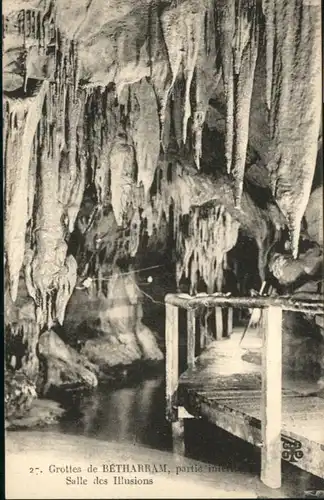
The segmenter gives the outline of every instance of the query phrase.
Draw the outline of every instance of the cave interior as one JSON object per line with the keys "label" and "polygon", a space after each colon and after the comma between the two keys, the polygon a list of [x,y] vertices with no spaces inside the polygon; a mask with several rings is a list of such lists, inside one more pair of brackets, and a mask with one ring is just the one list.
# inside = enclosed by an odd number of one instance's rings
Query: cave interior
{"label": "cave interior", "polygon": [[[26,413],[36,398],[50,397],[54,390],[97,387],[98,382],[116,381],[132,371],[129,367],[160,364],[164,355],[164,297],[166,293],[230,293],[238,297],[258,294],[264,282],[271,295],[317,296],[323,293],[323,217],[321,62],[321,2],[312,0],[93,0],[3,0],[3,128],[5,200],[4,208],[6,415],[8,421]],[[285,313],[283,331],[284,362],[289,370],[311,373],[319,387],[323,388],[324,360],[323,318]],[[235,326],[247,323],[249,311],[233,317]]]}

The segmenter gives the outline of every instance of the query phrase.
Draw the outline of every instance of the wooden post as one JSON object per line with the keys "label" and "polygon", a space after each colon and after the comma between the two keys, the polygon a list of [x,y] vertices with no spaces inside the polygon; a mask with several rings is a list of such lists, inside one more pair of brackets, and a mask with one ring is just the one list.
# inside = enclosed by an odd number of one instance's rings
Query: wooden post
{"label": "wooden post", "polygon": [[281,307],[270,306],[264,310],[263,317],[263,338],[262,361],[262,387],[261,410],[262,445],[261,462],[261,479],[264,484],[271,488],[281,488],[281,429],[282,385],[282,311]]}
{"label": "wooden post", "polygon": [[182,418],[178,419],[178,409],[177,392],[179,376],[179,314],[178,307],[166,303],[166,324],[165,328],[166,346],[166,416],[169,421],[171,421],[173,449],[174,453],[180,455],[184,455],[185,451],[184,432],[184,421]]}
{"label": "wooden post", "polygon": [[195,363],[195,354],[196,332],[196,320],[195,311],[193,310],[188,310],[187,313],[187,362],[188,368],[193,368],[193,367]]}
{"label": "wooden post", "polygon": [[207,332],[208,332],[207,318],[206,317],[207,315],[205,311],[201,311],[200,315],[199,316],[199,322],[200,342],[200,349],[202,350],[206,345]]}
{"label": "wooden post", "polygon": [[182,418],[175,421],[177,422],[172,422],[172,440],[173,452],[178,455],[185,455],[185,449],[184,428],[184,419]]}
{"label": "wooden post", "polygon": [[221,307],[215,307],[215,313],[216,333],[216,337],[215,335],[216,340],[221,340],[223,336],[223,311]]}
{"label": "wooden post", "polygon": [[173,406],[175,394],[178,386],[179,370],[179,332],[178,328],[179,320],[178,308],[170,304],[166,303],[165,332],[166,352],[165,356],[166,370],[166,416],[168,420],[174,420],[173,413],[174,415]]}
{"label": "wooden post", "polygon": [[230,337],[233,331],[233,309],[232,307],[228,307],[227,310],[227,327],[226,336],[229,337]]}

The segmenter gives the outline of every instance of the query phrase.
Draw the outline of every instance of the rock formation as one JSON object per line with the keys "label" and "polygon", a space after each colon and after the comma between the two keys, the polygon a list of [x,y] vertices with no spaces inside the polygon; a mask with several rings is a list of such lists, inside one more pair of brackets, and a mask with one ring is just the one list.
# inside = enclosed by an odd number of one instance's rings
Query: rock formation
{"label": "rock formation", "polygon": [[[288,258],[296,280],[300,274],[310,275],[314,260],[320,261],[323,243],[317,209],[322,187],[313,183],[318,153],[322,150],[320,123],[321,68],[320,3],[316,0],[135,0],[117,1],[5,0],[3,6],[4,29],[3,68],[4,112],[6,319],[9,353],[16,333],[21,330],[28,353],[18,368],[39,384],[39,362],[47,364],[40,391],[47,391],[50,381],[59,386],[67,370],[69,381],[95,387],[98,375],[89,360],[105,368],[139,359],[162,359],[155,336],[142,321],[141,300],[144,296],[137,282],[136,267],[146,252],[164,255],[172,264],[177,285],[186,278],[191,292],[198,291],[198,280],[203,280],[209,293],[226,288],[225,271],[229,269],[228,254],[243,237],[256,242],[255,271],[262,282],[270,271],[281,284],[291,282],[284,269]],[[85,339],[80,354],[78,344],[63,347],[63,339],[71,345],[71,336],[82,337],[70,313],[79,300],[97,305],[97,338]],[[305,238],[318,246],[313,257],[299,249]],[[117,284],[121,291],[122,313],[116,313],[114,291]],[[272,250],[278,242],[285,243],[285,256],[274,256]],[[121,315],[132,319],[120,325]]]}

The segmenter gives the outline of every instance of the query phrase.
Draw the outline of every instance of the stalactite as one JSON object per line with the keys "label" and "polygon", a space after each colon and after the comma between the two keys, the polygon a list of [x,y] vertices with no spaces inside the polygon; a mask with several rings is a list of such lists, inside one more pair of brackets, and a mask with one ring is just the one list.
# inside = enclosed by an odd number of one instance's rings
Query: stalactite
{"label": "stalactite", "polygon": [[262,6],[265,17],[266,46],[266,101],[268,110],[270,110],[271,106],[272,80],[273,80],[273,65],[274,43],[274,0],[262,0]]}
{"label": "stalactite", "polygon": [[183,126],[183,143],[186,144],[187,134],[187,129],[188,121],[191,116],[191,111],[190,92],[193,75],[197,60],[204,17],[205,12],[201,8],[196,12],[183,12],[187,35],[186,40],[186,57],[184,63],[184,72],[186,81],[184,109]]}
{"label": "stalactite", "polygon": [[[209,290],[221,289],[223,268],[226,264],[226,253],[236,243],[238,225],[246,223],[259,248],[259,272],[264,273],[268,243],[270,211],[254,210],[252,200],[242,192],[249,124],[249,112],[257,50],[259,20],[256,0],[203,0],[186,0],[168,5],[150,4],[141,21],[144,32],[134,35],[124,28],[112,34],[111,46],[116,53],[116,64],[110,71],[120,103],[116,104],[116,92],[103,86],[80,92],[79,81],[82,70],[88,79],[86,57],[79,60],[77,43],[62,36],[57,26],[58,19],[51,1],[42,12],[31,9],[21,10],[19,29],[24,38],[25,48],[38,44],[42,52],[54,51],[55,75],[46,92],[46,112],[40,120],[42,104],[31,119],[31,111],[40,94],[30,102],[17,103],[15,110],[10,100],[7,116],[5,155],[7,163],[6,264],[9,270],[12,297],[16,297],[19,272],[26,253],[26,285],[36,303],[39,323],[50,327],[54,320],[63,321],[66,304],[75,285],[77,264],[71,255],[66,256],[69,233],[73,231],[88,176],[100,213],[111,203],[117,222],[125,231],[125,243],[121,253],[134,256],[138,250],[143,231],[150,237],[164,217],[170,221],[172,213],[175,252],[178,259],[177,276],[179,281],[183,271],[190,278],[193,291],[198,273],[203,277]],[[320,59],[315,52],[319,24],[317,7],[304,4],[299,0],[263,0],[267,37],[267,103],[271,99],[271,126],[273,139],[272,188],[293,232],[293,247],[296,254],[300,218],[309,193],[316,148],[313,138],[320,107],[313,97],[319,93],[311,79],[320,73]],[[209,100],[223,72],[226,109],[225,151],[227,172],[234,176],[234,194],[237,205],[242,198],[241,212],[234,207],[232,185],[197,176],[196,170],[184,173],[176,161],[159,164],[160,144],[167,149],[171,129],[182,155],[187,138],[188,120],[192,118],[193,141],[196,165],[200,167],[202,131]],[[152,187],[157,165],[164,172],[155,196]],[[30,221],[31,245],[25,245],[26,221]],[[101,290],[101,262],[97,255],[98,289]],[[211,200],[218,204],[214,207],[193,208]],[[29,129],[34,131],[28,139],[24,134],[30,119]],[[188,215],[189,221],[189,237],[183,227]],[[27,91],[30,72],[27,67],[25,85]],[[125,25],[129,26],[134,18],[124,17]],[[142,187],[134,186],[137,165],[138,182]],[[216,67],[220,55],[222,69]],[[36,168],[39,182],[36,186]]]}
{"label": "stalactite", "polygon": [[121,226],[123,222],[123,217],[126,211],[129,202],[133,187],[135,170],[135,156],[133,147],[129,144],[127,134],[120,129],[112,146],[109,159],[111,175],[111,201],[115,217],[118,225]]}
{"label": "stalactite", "polygon": [[[155,219],[154,217],[155,225],[156,229],[160,228],[163,221],[166,216],[165,208],[161,197],[159,196],[155,196],[157,197],[153,197],[152,203],[153,203],[152,209]],[[154,225],[153,223],[152,227],[153,226],[152,234],[153,236]],[[151,236],[149,233],[147,235]]]}
{"label": "stalactite", "polygon": [[[116,99],[116,93],[115,88],[107,88],[103,89],[96,89],[88,96],[85,111],[87,121],[89,122],[85,128],[85,133],[84,142],[93,175],[93,180],[99,204],[104,205],[109,202],[109,194],[111,186],[109,186],[109,158],[112,146],[115,138],[119,116],[115,103]],[[79,149],[81,152],[81,147],[79,144]]]}
{"label": "stalactite", "polygon": [[234,137],[232,157],[232,165],[231,169],[234,179],[234,189],[235,203],[239,206],[241,201],[243,186],[249,130],[249,123],[250,109],[255,69],[258,51],[259,24],[257,4],[255,0],[241,0],[241,8],[238,13],[239,21],[239,25],[236,32],[234,67],[236,75],[234,81]]}
{"label": "stalactite", "polygon": [[37,136],[35,136],[33,142],[32,150],[29,168],[28,181],[28,221],[31,220],[33,215],[34,201],[36,189],[37,175],[36,176],[37,168]]}
{"label": "stalactite", "polygon": [[[194,148],[195,150],[195,161],[198,169],[200,169],[200,162],[202,154],[202,132],[205,119],[206,110],[203,105],[203,99],[201,99],[201,92],[200,94],[201,89],[198,83],[197,86],[197,92],[196,97],[200,104],[198,109],[198,105],[193,115],[193,129],[195,140]],[[198,78],[201,80],[201,76],[199,74]]]}
{"label": "stalactite", "polygon": [[[62,323],[67,302],[73,290],[76,280],[76,261],[71,255],[66,257],[67,248],[63,218],[67,211],[69,217],[68,226],[69,231],[73,231],[74,221],[80,206],[84,188],[85,164],[83,168],[83,180],[80,187],[79,169],[80,163],[77,159],[77,141],[83,138],[77,132],[77,125],[79,120],[80,100],[75,101],[76,95],[73,76],[76,70],[75,60],[77,56],[69,41],[61,40],[59,47],[62,56],[57,59],[56,78],[54,83],[44,81],[34,98],[18,101],[18,108],[27,108],[18,120],[15,115],[9,125],[14,135],[8,138],[8,151],[6,155],[6,168],[8,175],[6,180],[7,194],[6,206],[8,218],[6,225],[8,233],[6,253],[9,271],[12,275],[12,260],[15,259],[16,273],[16,291],[12,295],[17,293],[19,272],[25,253],[25,280],[28,292],[36,304],[36,319],[39,325],[51,327],[55,319]],[[40,17],[33,14],[24,16],[24,31],[27,25],[28,36],[36,37]],[[44,44],[52,43],[55,29],[52,15],[42,21],[45,32]],[[61,157],[68,159],[69,178],[60,175],[59,166]],[[11,240],[18,228],[15,219],[20,221],[19,232],[20,244],[14,237],[15,245]],[[25,251],[25,226],[30,219],[30,233],[26,238],[27,245]],[[18,215],[13,214],[13,206],[20,211]],[[15,183],[10,178],[15,169]],[[16,157],[9,153],[14,146]],[[25,186],[22,193],[20,182]],[[18,253],[21,261],[18,267]],[[16,130],[19,125],[18,135]]]}
{"label": "stalactite", "polygon": [[233,53],[232,48],[234,36],[235,22],[235,1],[229,2],[226,0],[221,0],[216,3],[216,21],[222,64],[222,68],[226,106],[225,129],[225,157],[227,172],[230,173],[232,164],[233,137],[234,131],[233,129],[234,125],[233,121],[234,107],[234,74]]}
{"label": "stalactite", "polygon": [[129,252],[130,256],[133,257],[135,256],[139,247],[140,242],[141,230],[141,217],[138,209],[135,209],[130,225],[130,231]]}
{"label": "stalactite", "polygon": [[[25,274],[27,288],[30,296],[33,297],[36,303],[36,315],[37,323],[41,326],[47,325],[49,329],[53,325],[53,321],[56,319],[62,324],[67,303],[76,284],[77,266],[74,256],[70,255],[66,258],[67,245],[64,241],[62,231],[60,224],[60,211],[58,210],[57,203],[54,197],[54,203],[47,203],[42,200],[42,206],[43,210],[42,217],[39,221],[39,231],[37,232],[35,253],[30,251],[26,259]],[[54,176],[51,177],[47,169],[43,169],[43,181],[41,190],[44,194],[48,192],[54,193],[53,184],[55,188]],[[46,216],[51,204],[56,205],[56,215],[50,219]],[[47,208],[43,209],[46,203]]]}
{"label": "stalactite", "polygon": [[69,232],[73,232],[75,222],[81,203],[85,185],[86,167],[83,150],[85,146],[83,139],[83,123],[84,117],[85,95],[82,91],[77,97],[73,88],[69,88],[68,92],[61,97],[68,99],[66,122],[60,125],[67,129],[66,140],[68,151],[61,156],[59,179],[59,189],[58,198],[63,207],[68,217],[68,226]]}
{"label": "stalactite", "polygon": [[[47,121],[46,111],[40,123],[40,140],[41,156],[39,160],[40,164],[40,171],[38,193],[38,206],[35,233],[36,244],[34,254],[30,257],[31,261],[26,266],[25,272],[30,274],[27,279],[26,283],[29,293],[36,301],[36,316],[38,324],[51,326],[55,317],[53,310],[53,292],[58,291],[58,296],[62,295],[60,288],[62,284],[62,272],[65,267],[65,259],[67,246],[63,238],[61,223],[61,210],[58,203],[59,151],[59,143],[56,137],[53,142],[50,132],[50,125]],[[47,96],[46,103],[46,108],[51,105],[51,99]]]}
{"label": "stalactite", "polygon": [[28,185],[30,161],[31,157],[34,138],[41,115],[43,103],[47,92],[48,87],[47,82],[44,82],[36,97],[29,100],[18,101],[9,103],[9,111],[8,118],[10,131],[7,144],[5,145],[6,171],[6,220],[5,229],[6,233],[5,242],[5,249],[9,274],[9,280],[12,299],[16,301],[20,269],[23,262],[25,247],[25,234],[28,217],[28,207],[31,200],[28,201],[29,190]]}
{"label": "stalactite", "polygon": [[146,205],[142,213],[142,219],[146,221],[146,230],[148,237],[151,237],[153,233],[154,224],[156,223],[157,219],[157,213],[154,209],[152,200],[150,203]]}
{"label": "stalactite", "polygon": [[135,107],[136,102],[137,109],[131,118],[131,126],[130,133],[132,137],[134,145],[137,165],[138,167],[137,181],[138,185],[143,184],[145,197],[148,199],[150,190],[154,177],[160,151],[160,135],[159,118],[156,97],[152,86],[146,79],[142,79],[140,82],[131,86],[131,108]]}
{"label": "stalactite", "polygon": [[[273,83],[270,116],[270,122],[272,138],[272,153],[270,163],[268,167],[271,173],[272,190],[278,204],[287,220],[290,231],[293,257],[297,258],[301,222],[309,197],[316,163],[318,135],[321,111],[321,10],[319,2],[305,3],[300,0],[286,1],[273,0],[275,49],[273,56]],[[264,12],[271,23],[271,9]]]}
{"label": "stalactite", "polygon": [[174,133],[175,138],[177,142],[179,148],[181,148],[183,141],[184,131],[183,133],[183,129],[184,101],[182,93],[183,80],[180,76],[176,81],[172,89],[171,98],[172,102],[171,107],[172,105],[172,121]]}
{"label": "stalactite", "polygon": [[254,73],[258,51],[259,21],[259,8],[256,0],[236,0],[236,2],[220,1],[216,5],[217,29],[220,47],[226,105],[225,130],[225,159],[227,172],[233,174],[234,180],[235,205],[239,206],[241,200],[245,167],[249,128],[249,116],[254,77]]}
{"label": "stalactite", "polygon": [[77,276],[77,265],[76,261],[72,255],[68,255],[62,268],[59,274],[57,284],[57,293],[55,303],[55,316],[58,320],[62,326],[64,320],[66,307],[72,293],[76,284]]}
{"label": "stalactite", "polygon": [[168,51],[170,64],[172,72],[172,78],[169,90],[174,89],[174,85],[178,76],[182,73],[185,77],[184,111],[182,114],[182,140],[185,144],[187,136],[187,126],[188,120],[191,116],[190,90],[195,67],[196,65],[205,10],[200,4],[191,2],[184,2],[178,6],[165,10],[162,14],[161,19],[164,37]]}
{"label": "stalactite", "polygon": [[87,133],[86,138],[86,142],[88,145],[87,152],[87,156],[89,160],[92,176],[92,181],[95,187],[97,197],[100,203],[102,203],[103,187],[103,178],[100,159],[102,149],[101,140],[101,131],[103,127],[103,122],[101,100],[101,94],[99,89],[95,89],[87,96],[86,111],[86,118],[89,122],[88,126],[86,129]]}
{"label": "stalactite", "polygon": [[173,88],[174,84],[179,73],[183,57],[183,53],[185,44],[186,34],[183,27],[182,11],[178,7],[164,10],[161,16],[162,29],[168,53],[169,61],[172,73],[172,81],[171,79],[169,90]]}
{"label": "stalactite", "polygon": [[163,34],[159,10],[157,5],[154,4],[150,6],[150,29],[149,36],[150,68],[150,73],[151,81],[155,91],[159,104],[160,132],[160,138],[162,139],[163,135],[164,125],[166,117],[166,110],[169,90],[172,79],[171,69],[170,67],[167,50]]}
{"label": "stalactite", "polygon": [[149,24],[150,18],[147,5],[147,9],[143,16],[130,15],[129,17],[125,16],[125,22],[122,29],[117,29],[116,37],[114,41],[115,56],[112,62],[112,66],[111,71],[113,75],[111,79],[116,83],[117,97],[119,99],[125,86],[131,85],[145,77],[150,77],[150,49],[149,32],[150,28]]}
{"label": "stalactite", "polygon": [[190,222],[189,236],[185,239],[182,263],[178,270],[178,280],[185,273],[186,278],[190,278],[190,284],[191,288],[190,293],[194,293],[197,289],[197,276],[199,275],[205,282],[211,294],[216,289],[220,292],[223,281],[223,269],[226,253],[236,244],[239,224],[231,216],[222,206],[216,206],[209,209],[207,214],[203,214],[203,208],[196,208],[193,212]]}
{"label": "stalactite", "polygon": [[76,176],[70,190],[70,194],[67,206],[68,224],[69,232],[72,233],[74,229],[74,225],[82,202],[86,179],[86,164],[84,152],[85,144],[83,136],[83,127],[84,113],[85,97],[83,92],[78,98],[79,102],[77,102],[79,114],[75,123],[76,130],[75,131],[76,135],[75,139],[77,143],[75,151],[76,158],[74,160],[76,163]]}
{"label": "stalactite", "polygon": [[176,207],[178,207],[179,213],[183,215],[188,214],[191,207],[193,203],[192,193],[192,189],[193,185],[190,179],[182,176],[182,169],[180,165],[176,164],[174,167],[172,182],[163,189],[168,189],[169,197],[168,204],[171,198],[174,202]]}
{"label": "stalactite", "polygon": [[196,88],[195,103],[193,118],[194,148],[195,152],[195,160],[198,170],[200,167],[200,161],[202,154],[202,131],[210,98],[213,92],[217,88],[221,75],[221,68],[217,67],[216,58],[217,58],[216,37],[215,28],[216,30],[215,10],[214,1],[211,0],[206,11],[205,18],[205,24],[204,35],[201,39],[199,52],[197,56],[195,90]]}
{"label": "stalactite", "polygon": [[168,99],[166,105],[164,116],[164,121],[161,133],[161,144],[162,150],[166,153],[168,150],[170,142],[171,126],[171,106],[170,99]]}
{"label": "stalactite", "polygon": [[[172,174],[172,179],[161,178],[161,197],[163,209],[167,215],[171,203],[173,207],[173,230],[176,254],[178,259],[177,270],[177,278],[178,286],[183,273],[191,282],[191,294],[196,290],[198,273],[204,279],[209,289],[221,288],[225,255],[236,243],[240,221],[233,217],[229,210],[220,205],[211,208],[195,206],[200,205],[211,199],[210,194],[206,192],[207,185],[202,191],[197,187],[195,176],[185,174],[180,165],[173,165]],[[183,218],[185,214],[189,215],[189,232],[187,236],[183,231]],[[227,203],[232,203],[234,209],[233,198],[230,202],[230,191],[222,196],[218,190],[220,196],[219,200],[228,198]],[[249,210],[249,206],[244,203],[244,209]],[[245,213],[246,218],[250,216]]]}

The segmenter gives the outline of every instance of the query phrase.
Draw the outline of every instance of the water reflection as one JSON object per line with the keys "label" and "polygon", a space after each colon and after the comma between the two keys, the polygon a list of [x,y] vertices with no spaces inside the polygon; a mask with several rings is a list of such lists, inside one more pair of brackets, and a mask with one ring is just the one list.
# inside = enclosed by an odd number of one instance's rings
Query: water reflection
{"label": "water reflection", "polygon": [[164,402],[164,384],[163,377],[143,381],[132,387],[125,387],[113,390],[109,388],[101,387],[91,394],[75,396],[64,420],[61,424],[62,430],[67,433],[77,433],[89,436],[94,436],[98,439],[106,441],[116,441],[124,443],[140,444],[163,450],[171,450],[172,444],[170,429],[165,419]]}

